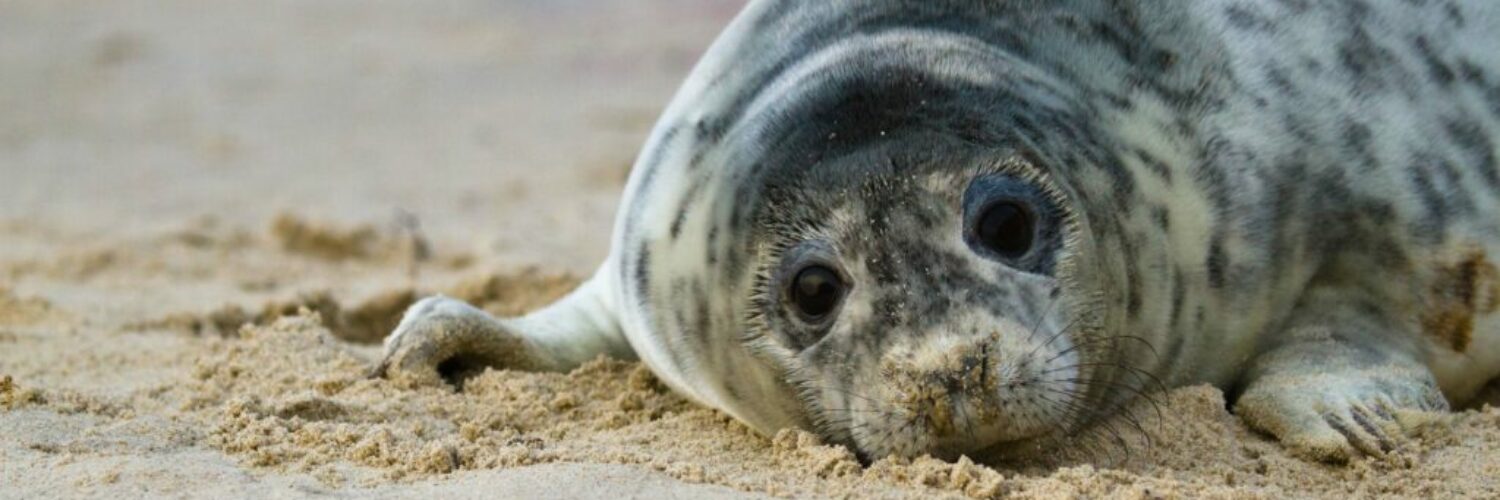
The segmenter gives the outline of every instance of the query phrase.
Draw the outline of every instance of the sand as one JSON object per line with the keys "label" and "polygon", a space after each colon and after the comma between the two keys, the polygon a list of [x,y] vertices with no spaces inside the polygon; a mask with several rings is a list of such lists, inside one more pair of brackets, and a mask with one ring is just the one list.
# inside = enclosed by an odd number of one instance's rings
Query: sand
{"label": "sand", "polygon": [[736,1],[644,0],[620,4],[591,0],[398,2],[349,0],[252,2],[0,0],[0,185],[0,498],[157,496],[298,498],[331,494],[364,496],[711,498],[754,497],[1211,497],[1500,497],[1500,410],[1480,405],[1431,424],[1389,456],[1334,466],[1298,460],[1238,422],[1213,387],[1179,388],[1133,410],[1141,430],[1125,418],[1110,424],[1124,444],[1104,432],[1032,465],[887,459],[863,466],[846,451],[794,430],[767,437],[669,392],[640,365],[601,359],[565,375],[483,370],[456,387],[410,388],[366,376],[382,337],[405,305],[424,294],[444,291],[502,315],[528,311],[569,290],[602,257],[627,167],[660,108],[702,49],[738,6]]}

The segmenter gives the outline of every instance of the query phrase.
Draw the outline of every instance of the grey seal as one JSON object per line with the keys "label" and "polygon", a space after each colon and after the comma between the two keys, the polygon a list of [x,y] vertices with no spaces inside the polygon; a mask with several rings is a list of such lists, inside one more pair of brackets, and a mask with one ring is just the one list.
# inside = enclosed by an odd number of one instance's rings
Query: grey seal
{"label": "grey seal", "polygon": [[443,364],[461,362],[528,370],[568,370],[600,355],[642,360],[670,388],[767,433],[786,427],[807,428],[866,457],[928,454],[949,457],[1015,450],[1088,429],[1160,385],[1213,384],[1227,391],[1240,418],[1308,457],[1334,460],[1388,451],[1404,437],[1410,412],[1437,412],[1468,400],[1500,371],[1500,282],[1491,256],[1500,249],[1500,3],[1487,1],[844,0],[834,1],[754,0],[709,50],[656,125],[627,182],[608,257],[593,277],[558,303],[520,318],[496,318],[448,297],[431,297],[412,306],[387,342],[380,373],[415,383],[439,383]]}

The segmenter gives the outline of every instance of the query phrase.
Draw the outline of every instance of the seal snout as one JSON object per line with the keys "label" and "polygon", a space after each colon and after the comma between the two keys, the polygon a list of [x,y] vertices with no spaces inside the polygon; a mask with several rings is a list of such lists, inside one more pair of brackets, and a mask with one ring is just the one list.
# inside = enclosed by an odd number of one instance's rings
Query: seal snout
{"label": "seal snout", "polygon": [[994,399],[999,389],[994,373],[994,338],[985,336],[963,339],[948,337],[932,340],[911,348],[893,350],[882,361],[882,374],[891,382],[893,405],[913,423],[926,426],[934,435],[972,434],[976,427],[993,418]]}

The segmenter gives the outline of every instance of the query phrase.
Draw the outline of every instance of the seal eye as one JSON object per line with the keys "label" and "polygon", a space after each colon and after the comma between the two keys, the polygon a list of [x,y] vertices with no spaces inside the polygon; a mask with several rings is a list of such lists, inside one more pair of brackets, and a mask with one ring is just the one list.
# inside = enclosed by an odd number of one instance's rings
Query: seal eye
{"label": "seal eye", "polygon": [[980,216],[974,229],[979,242],[986,248],[1005,258],[1016,259],[1026,255],[1032,247],[1035,236],[1035,225],[1031,215],[1027,210],[1017,203],[1007,201],[992,204],[985,208]]}
{"label": "seal eye", "polygon": [[808,319],[819,320],[834,310],[838,305],[844,294],[844,285],[839,275],[830,268],[819,265],[813,265],[799,271],[791,283],[790,292],[791,303]]}
{"label": "seal eye", "polygon": [[1064,214],[1060,205],[1062,198],[1049,195],[1035,182],[1004,174],[991,174],[974,178],[963,195],[963,241],[981,257],[995,261],[1016,271],[1050,276],[1063,243],[1062,235]]}

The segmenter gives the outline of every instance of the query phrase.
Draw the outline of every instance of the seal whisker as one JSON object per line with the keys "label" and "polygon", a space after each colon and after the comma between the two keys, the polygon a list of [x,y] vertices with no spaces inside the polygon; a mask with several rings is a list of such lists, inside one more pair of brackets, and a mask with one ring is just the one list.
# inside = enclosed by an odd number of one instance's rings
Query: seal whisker
{"label": "seal whisker", "polygon": [[1056,339],[1069,332],[1073,326],[1077,324],[1081,317],[1075,317],[1057,331],[1042,344],[1034,346],[1031,351],[1026,354],[1025,359],[1030,359],[1041,349],[1050,346]]}
{"label": "seal whisker", "polygon": [[1088,339],[1081,342],[1076,343],[1072,346],[1056,354],[1052,357],[1043,362],[1044,365],[1056,360],[1058,358],[1079,349],[1084,346],[1093,345],[1104,342],[1114,342],[1118,340],[1131,340],[1139,342],[1147,348],[1156,357],[1156,350],[1147,339],[1132,335],[1123,335],[1113,335]]}
{"label": "seal whisker", "polygon": [[[1162,403],[1158,397],[1165,392],[1158,392],[1115,382],[1108,382],[1104,387],[1123,389],[1134,394],[1135,398],[1124,398],[1117,400],[1118,402],[1110,405],[1112,412],[1137,399],[1141,400],[1150,405],[1154,412],[1158,423],[1159,432],[1165,430],[1159,427],[1165,422],[1164,413],[1162,409]],[[1092,387],[1100,384],[1093,382],[1074,383],[1076,387]]]}
{"label": "seal whisker", "polygon": [[[1089,419],[1102,415],[1110,415],[1123,405],[1116,403],[1103,406],[1104,407],[1087,408],[1080,406],[1076,406],[1080,411],[1084,411]],[[1039,386],[1040,389],[1051,393],[1070,397],[1070,401],[1076,398],[1076,393],[1071,391],[1066,391],[1045,386]],[[1067,402],[1051,400],[1044,396],[1040,396],[1055,403],[1062,404],[1069,404]]]}
{"label": "seal whisker", "polygon": [[[1130,447],[1128,443],[1124,438],[1117,427],[1107,419],[1099,419],[1098,417],[1103,414],[1102,410],[1089,408],[1077,408],[1078,415],[1072,417],[1081,422],[1088,422],[1085,428],[1092,428],[1101,430],[1109,436],[1113,442],[1117,444],[1121,450],[1125,453],[1126,460],[1129,460],[1130,454]],[[1043,396],[1044,401],[1050,399]],[[1057,404],[1067,404],[1065,403],[1057,402]]]}
{"label": "seal whisker", "polygon": [[1053,293],[1043,310],[1043,313],[1037,317],[1029,327],[1028,340],[1033,340],[1037,334],[1042,322],[1050,315],[1052,308],[1055,304],[1060,294]]}
{"label": "seal whisker", "polygon": [[1054,367],[1037,372],[1036,375],[1044,375],[1067,370],[1078,367],[1096,367],[1101,366],[1114,367],[1126,370],[1126,373],[1142,380],[1143,385],[1150,385],[1155,386],[1151,389],[1166,393],[1168,389],[1164,382],[1157,376],[1148,371],[1135,366],[1119,362],[1086,362]]}
{"label": "seal whisker", "polygon": [[[1157,395],[1165,393],[1131,386],[1125,383],[1112,381],[1084,380],[1065,379],[1058,382],[1073,383],[1077,387],[1086,387],[1101,386],[1129,391],[1152,406],[1156,413],[1159,421],[1165,421],[1164,414],[1161,409],[1161,402],[1157,399]],[[1132,400],[1125,399],[1115,406],[1123,406]],[[1038,386],[1047,387],[1045,381]]]}
{"label": "seal whisker", "polygon": [[1069,420],[1094,410],[1089,408],[1078,402],[1079,394],[1075,391],[1069,391],[1043,386],[1038,386],[1038,389],[1058,395],[1067,399],[1061,400],[1049,399],[1046,394],[1037,394],[1036,396],[1048,402],[1058,406],[1068,413],[1067,418]]}
{"label": "seal whisker", "polygon": [[[1061,401],[1054,400],[1044,395],[1039,397],[1045,401],[1072,408],[1079,414],[1069,418],[1081,422],[1086,422],[1085,427],[1090,427],[1101,430],[1111,438],[1125,454],[1125,460],[1128,461],[1131,455],[1130,446],[1110,420],[1099,420],[1098,416],[1105,414],[1105,410],[1078,407]],[[1071,393],[1053,390],[1056,393],[1066,395]]]}

